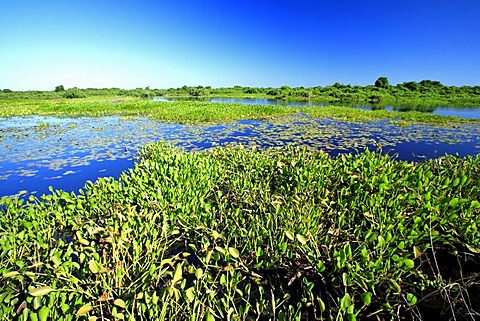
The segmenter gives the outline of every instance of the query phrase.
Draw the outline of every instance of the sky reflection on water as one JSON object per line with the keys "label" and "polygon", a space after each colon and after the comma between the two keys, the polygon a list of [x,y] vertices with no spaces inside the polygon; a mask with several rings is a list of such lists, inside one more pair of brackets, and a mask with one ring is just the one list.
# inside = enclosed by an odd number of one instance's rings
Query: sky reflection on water
{"label": "sky reflection on water", "polygon": [[189,151],[200,150],[231,144],[240,144],[250,147],[281,147],[286,145],[305,146],[324,150],[332,155],[378,148],[400,159],[414,161],[456,153],[460,156],[480,154],[480,142],[478,136],[479,124],[450,128],[438,128],[421,125],[403,127],[389,121],[374,121],[361,124],[309,117],[301,113],[269,121],[245,120],[222,125],[194,126],[157,122],[144,117],[132,118],[111,117],[89,118],[63,118],[32,116],[3,119],[0,124],[0,196],[19,195],[27,196],[31,194],[38,196],[49,192],[48,187],[77,192],[87,180],[95,181],[98,177],[119,176],[122,171],[132,168],[138,151],[145,144],[159,140],[168,141]]}
{"label": "sky reflection on water", "polygon": [[300,100],[288,100],[261,98],[230,98],[224,97],[202,98],[193,99],[188,97],[171,98],[159,97],[154,97],[153,101],[171,102],[177,100],[196,100],[217,103],[231,103],[253,105],[251,104],[266,105],[278,105],[303,108],[301,107],[323,106],[332,105],[347,106],[355,108],[370,110],[373,109],[385,109],[385,110],[401,112],[414,110],[422,112],[445,116],[453,116],[465,118],[480,118],[480,106],[476,107],[435,106],[430,106],[422,105],[416,106],[404,105],[400,106],[390,105],[377,105],[354,102],[337,102],[337,103],[318,101]]}

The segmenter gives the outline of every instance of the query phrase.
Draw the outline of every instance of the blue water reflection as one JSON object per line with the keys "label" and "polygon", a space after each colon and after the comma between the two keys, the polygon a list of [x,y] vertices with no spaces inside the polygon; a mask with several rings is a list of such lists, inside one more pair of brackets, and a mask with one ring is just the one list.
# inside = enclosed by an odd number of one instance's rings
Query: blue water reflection
{"label": "blue water reflection", "polygon": [[402,160],[417,161],[449,154],[457,154],[461,157],[480,153],[479,124],[447,128],[418,125],[405,127],[390,121],[365,122],[361,124],[316,118],[298,113],[293,115],[270,121],[246,120],[219,125],[201,126],[192,126],[158,122],[142,117],[131,118],[111,117],[89,118],[63,118],[32,116],[1,119],[0,124],[0,196],[23,195],[41,195],[49,192],[49,186],[68,191],[77,191],[84,186],[86,181],[109,176],[118,177],[122,171],[132,168],[138,151],[145,144],[157,141],[168,141],[189,151],[200,150],[233,144],[263,148],[281,148],[287,145],[311,147],[334,155],[377,148]]}
{"label": "blue water reflection", "polygon": [[332,102],[301,100],[285,100],[262,98],[226,98],[221,97],[207,98],[199,98],[195,99],[189,98],[176,98],[154,97],[153,101],[171,102],[178,100],[197,100],[216,103],[228,103],[243,104],[274,105],[296,107],[303,108],[301,107],[324,106],[330,105],[347,106],[354,108],[364,109],[368,110],[381,109],[398,112],[415,110],[416,111],[428,113],[445,116],[453,116],[467,118],[480,118],[480,106],[476,107],[466,107],[444,106],[439,105],[435,106],[420,105],[416,106],[410,105],[380,105],[361,103],[337,102],[338,103]]}

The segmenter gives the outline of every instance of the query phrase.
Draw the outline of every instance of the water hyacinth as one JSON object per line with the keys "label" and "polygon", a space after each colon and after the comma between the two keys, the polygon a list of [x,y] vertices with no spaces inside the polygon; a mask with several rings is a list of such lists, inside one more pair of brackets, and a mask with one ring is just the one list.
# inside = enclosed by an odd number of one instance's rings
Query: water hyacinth
{"label": "water hyacinth", "polygon": [[106,178],[88,184],[79,195],[54,190],[39,200],[32,197],[28,202],[9,198],[2,199],[0,221],[0,319],[40,320],[44,319],[127,320],[175,319],[202,320],[274,320],[429,318],[456,313],[456,317],[478,312],[479,288],[480,158],[447,156],[421,163],[401,161],[369,151],[332,157],[323,152],[303,147],[264,150],[235,147],[188,153],[170,145],[155,143],[140,149],[141,161],[117,180]]}

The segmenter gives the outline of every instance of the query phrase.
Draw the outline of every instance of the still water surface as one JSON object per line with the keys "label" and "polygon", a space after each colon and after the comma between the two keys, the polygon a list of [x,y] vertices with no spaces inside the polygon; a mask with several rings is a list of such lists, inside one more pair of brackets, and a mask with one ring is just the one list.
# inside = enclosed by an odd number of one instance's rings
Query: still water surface
{"label": "still water surface", "polygon": [[81,118],[29,117],[16,117],[0,120],[0,196],[33,195],[39,196],[49,192],[49,187],[77,192],[87,181],[109,176],[118,177],[122,171],[133,167],[138,150],[144,145],[156,141],[166,141],[189,151],[200,150],[233,144],[266,148],[270,147],[283,148],[287,145],[306,146],[323,150],[333,155],[370,149],[378,149],[402,160],[417,161],[449,154],[457,154],[461,156],[480,154],[479,123],[452,128],[439,128],[421,125],[403,127],[388,121],[375,121],[359,124],[311,117],[300,113],[271,121],[244,120],[215,126],[192,126],[158,122],[143,117],[123,119],[119,117]]}
{"label": "still water surface", "polygon": [[[216,97],[214,98],[200,98],[196,100],[218,103],[256,104],[263,105],[277,105],[295,107],[325,106],[330,105],[348,106],[350,107],[370,110],[375,109],[382,109],[392,111],[403,112],[413,110],[428,113],[446,116],[454,116],[466,118],[480,118],[480,106],[476,107],[467,107],[445,106],[438,105],[434,106],[418,105],[419,106],[405,105],[399,106],[391,105],[378,105],[359,103],[337,103],[317,101],[304,101],[300,100],[296,101],[292,100],[281,100],[262,98],[228,98]],[[152,100],[166,102],[178,100],[193,100],[190,98],[174,98],[156,97]]]}

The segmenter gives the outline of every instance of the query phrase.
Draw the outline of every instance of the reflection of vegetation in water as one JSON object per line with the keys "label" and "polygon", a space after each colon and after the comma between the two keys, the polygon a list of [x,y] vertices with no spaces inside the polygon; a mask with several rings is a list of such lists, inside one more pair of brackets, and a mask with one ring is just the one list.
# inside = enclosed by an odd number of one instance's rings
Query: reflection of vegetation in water
{"label": "reflection of vegetation in water", "polygon": [[[142,160],[129,172],[122,174],[119,180],[103,179],[87,185],[85,191],[77,195],[56,191],[40,200],[32,199],[26,204],[10,199],[0,200],[0,236],[0,294],[3,315],[7,320],[18,317],[41,320],[43,315],[55,320],[75,314],[92,318],[182,320],[194,316],[200,319],[277,319],[281,320],[346,319],[363,319],[373,315],[379,319],[410,318],[430,307],[436,314],[430,318],[443,316],[459,318],[478,308],[478,283],[480,236],[477,228],[480,223],[480,171],[480,158],[447,157],[423,163],[400,162],[369,152],[332,158],[324,153],[303,148],[278,150],[215,149],[205,152],[189,153],[161,144],[154,144],[141,149]],[[460,295],[471,300],[456,300]]]}

